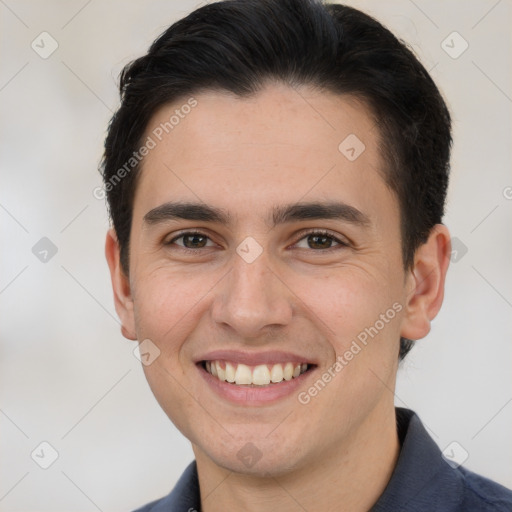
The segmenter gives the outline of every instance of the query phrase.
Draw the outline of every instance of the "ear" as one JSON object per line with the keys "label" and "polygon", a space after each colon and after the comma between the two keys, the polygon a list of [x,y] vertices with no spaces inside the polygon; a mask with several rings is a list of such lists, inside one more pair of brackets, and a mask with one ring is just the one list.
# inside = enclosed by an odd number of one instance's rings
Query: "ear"
{"label": "ear", "polygon": [[136,340],[134,314],[133,304],[129,280],[121,266],[120,261],[120,249],[117,237],[114,229],[110,229],[107,233],[105,245],[105,254],[108,264],[110,270],[112,286],[114,294],[115,309],[121,321],[121,331],[124,337],[131,340]]}
{"label": "ear", "polygon": [[432,230],[427,241],[417,249],[414,260],[414,267],[409,271],[408,280],[408,294],[406,300],[406,306],[401,328],[401,336],[408,339],[415,340],[425,337],[430,332],[430,322],[438,313],[443,301],[445,280],[451,253],[450,235],[448,229],[443,224],[436,224]]}

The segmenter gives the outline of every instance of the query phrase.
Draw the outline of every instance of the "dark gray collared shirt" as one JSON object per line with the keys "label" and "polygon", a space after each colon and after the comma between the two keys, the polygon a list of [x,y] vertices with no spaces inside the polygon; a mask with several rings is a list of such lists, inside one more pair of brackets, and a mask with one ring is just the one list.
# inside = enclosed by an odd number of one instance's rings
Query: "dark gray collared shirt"
{"label": "dark gray collared shirt", "polygon": [[[408,409],[396,407],[397,428],[401,449],[397,464],[388,485],[370,512],[477,512],[481,511],[512,512],[512,491],[482,476],[476,474],[460,466],[452,467],[443,457],[439,448],[427,432],[416,413]],[[169,495],[146,505],[134,512],[201,512],[200,495],[196,464],[194,460],[186,469]]]}

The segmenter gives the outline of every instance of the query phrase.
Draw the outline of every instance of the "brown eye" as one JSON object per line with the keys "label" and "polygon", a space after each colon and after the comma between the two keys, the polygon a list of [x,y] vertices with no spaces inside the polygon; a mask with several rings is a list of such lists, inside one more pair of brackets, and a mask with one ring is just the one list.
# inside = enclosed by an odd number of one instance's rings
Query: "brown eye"
{"label": "brown eye", "polygon": [[[164,245],[176,245],[181,248],[193,250],[196,249],[200,249],[208,246],[209,237],[202,233],[198,232],[185,232],[174,238],[170,241]],[[179,240],[182,240],[182,243],[175,243]]]}
{"label": "brown eye", "polygon": [[308,235],[307,240],[308,238],[308,244],[310,248],[315,249],[326,249],[330,248],[333,242],[334,241],[332,237],[324,235],[318,235]]}
{"label": "brown eye", "polygon": [[[313,249],[317,251],[333,249],[337,246],[345,247],[349,245],[343,242],[333,235],[327,232],[319,231],[314,231],[305,234],[299,241],[296,245],[297,247],[307,249]],[[303,243],[302,247],[300,244]]]}

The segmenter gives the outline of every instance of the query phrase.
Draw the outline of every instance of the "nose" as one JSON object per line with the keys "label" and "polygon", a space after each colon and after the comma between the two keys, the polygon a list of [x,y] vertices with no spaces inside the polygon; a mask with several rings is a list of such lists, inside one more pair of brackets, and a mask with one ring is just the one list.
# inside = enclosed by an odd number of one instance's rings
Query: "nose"
{"label": "nose", "polygon": [[260,339],[276,329],[281,329],[290,324],[293,313],[293,294],[276,271],[269,266],[269,259],[264,251],[254,262],[249,263],[237,254],[233,255],[233,268],[224,279],[217,291],[212,307],[212,316],[217,325],[230,331],[232,337],[238,339]]}

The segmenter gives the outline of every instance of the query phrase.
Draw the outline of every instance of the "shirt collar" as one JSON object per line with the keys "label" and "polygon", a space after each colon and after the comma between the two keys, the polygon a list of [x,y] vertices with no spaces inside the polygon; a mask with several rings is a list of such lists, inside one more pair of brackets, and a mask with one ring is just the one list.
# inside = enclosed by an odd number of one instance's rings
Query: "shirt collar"
{"label": "shirt collar", "polygon": [[371,508],[371,512],[398,512],[402,511],[429,512],[433,510],[440,510],[447,512],[457,510],[464,489],[459,474],[451,468],[443,458],[440,449],[428,433],[416,413],[408,409],[396,407],[397,432],[401,443],[401,449],[397,463],[387,486],[375,505]]}

